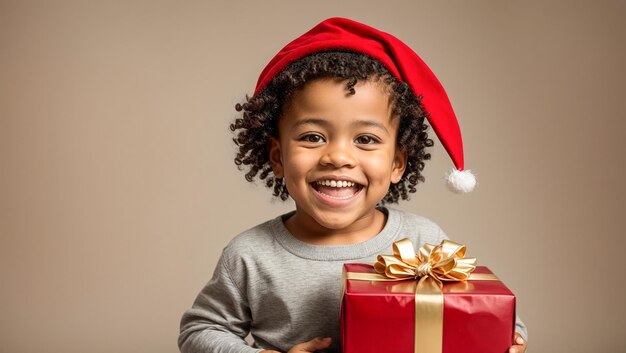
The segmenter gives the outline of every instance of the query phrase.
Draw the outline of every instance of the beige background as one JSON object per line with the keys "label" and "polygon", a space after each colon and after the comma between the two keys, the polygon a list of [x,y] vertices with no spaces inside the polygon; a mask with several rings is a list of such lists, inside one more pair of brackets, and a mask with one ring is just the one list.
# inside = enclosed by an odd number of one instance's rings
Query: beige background
{"label": "beige background", "polygon": [[426,172],[427,181],[402,209],[424,214],[437,222],[455,239],[468,244],[470,253],[495,270],[518,295],[518,311],[530,329],[531,352],[626,352],[624,262],[625,149],[626,115],[626,4],[618,1],[529,2],[525,1],[313,1],[225,3],[178,1],[0,1],[0,352],[175,352],[179,319],[209,277],[222,247],[237,233],[293,207],[272,201],[268,189],[247,184],[232,162],[233,148],[227,127],[234,115],[233,105],[253,90],[258,73],[279,48],[323,19],[339,15],[362,21],[396,35],[420,53],[438,75],[451,97],[465,135],[467,165],[478,173],[481,187],[472,195],[460,196],[447,192],[440,178],[451,164],[438,145]]}

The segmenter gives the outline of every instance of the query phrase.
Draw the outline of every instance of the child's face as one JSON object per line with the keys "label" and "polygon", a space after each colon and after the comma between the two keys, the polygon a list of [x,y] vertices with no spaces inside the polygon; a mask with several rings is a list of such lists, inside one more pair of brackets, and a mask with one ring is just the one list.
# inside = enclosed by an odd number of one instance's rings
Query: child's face
{"label": "child's face", "polygon": [[270,160],[274,174],[283,179],[290,195],[296,203],[296,214],[299,219],[306,219],[326,229],[339,230],[348,229],[360,220],[373,215],[377,204],[386,194],[391,183],[397,183],[402,177],[406,163],[406,154],[397,150],[396,141],[399,119],[393,117],[388,95],[377,82],[359,81],[355,87],[356,93],[349,96],[345,81],[329,79],[319,79],[309,83],[301,90],[295,93],[278,121],[279,138],[270,142]]}

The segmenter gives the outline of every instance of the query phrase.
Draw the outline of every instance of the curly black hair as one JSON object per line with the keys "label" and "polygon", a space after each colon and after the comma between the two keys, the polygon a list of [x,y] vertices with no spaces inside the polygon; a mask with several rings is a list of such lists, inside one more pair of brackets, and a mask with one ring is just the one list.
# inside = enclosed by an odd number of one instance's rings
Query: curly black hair
{"label": "curly black hair", "polygon": [[322,78],[339,78],[345,80],[350,94],[354,94],[358,80],[382,82],[388,89],[393,116],[400,118],[397,140],[399,149],[408,153],[407,165],[400,182],[390,185],[388,192],[380,203],[397,203],[399,199],[407,200],[410,193],[416,192],[416,184],[425,180],[421,172],[425,165],[424,161],[430,159],[430,153],[426,153],[426,147],[433,147],[433,142],[427,134],[428,125],[424,122],[428,115],[421,103],[421,96],[415,96],[407,84],[399,81],[378,61],[364,54],[347,51],[329,51],[311,54],[293,62],[273,78],[270,82],[260,93],[253,97],[246,96],[246,102],[236,104],[235,109],[243,114],[230,125],[230,130],[236,135],[233,140],[239,149],[234,161],[240,170],[248,169],[245,175],[247,181],[252,182],[258,177],[269,188],[273,188],[273,195],[285,200],[290,196],[283,180],[274,176],[269,161],[269,139],[278,137],[278,120],[285,105],[296,91],[304,87],[307,82]]}

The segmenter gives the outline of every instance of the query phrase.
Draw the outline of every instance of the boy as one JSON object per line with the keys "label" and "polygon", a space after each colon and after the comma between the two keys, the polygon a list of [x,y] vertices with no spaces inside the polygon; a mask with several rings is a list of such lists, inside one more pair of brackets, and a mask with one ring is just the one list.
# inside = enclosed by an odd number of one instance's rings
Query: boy
{"label": "boy", "polygon": [[[428,119],[458,168],[448,179],[457,190],[470,191],[476,181],[463,170],[462,147],[457,123],[445,93],[434,76],[415,53],[394,37],[348,19],[333,18],[325,21],[289,44],[271,61],[260,76],[254,96],[235,108],[244,114],[231,125],[239,151],[234,163],[248,169],[246,180],[253,181],[257,176],[283,200],[291,195],[296,205],[296,210],[255,227],[235,237],[224,250],[212,278],[182,319],[179,346],[184,352],[339,352],[339,289],[342,263],[347,262],[373,262],[378,254],[387,252],[393,242],[408,236],[418,248],[425,243],[438,244],[446,237],[439,227],[427,219],[381,206],[407,197],[423,179],[421,172],[430,156],[425,150],[433,144],[426,132]],[[519,320],[511,352],[525,352],[526,329]],[[249,332],[254,340],[252,348],[243,341]]]}

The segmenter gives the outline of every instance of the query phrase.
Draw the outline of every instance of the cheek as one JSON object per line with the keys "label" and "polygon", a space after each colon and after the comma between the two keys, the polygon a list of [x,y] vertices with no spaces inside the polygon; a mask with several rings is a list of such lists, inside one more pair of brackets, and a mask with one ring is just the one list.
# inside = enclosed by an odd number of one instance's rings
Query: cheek
{"label": "cheek", "polygon": [[368,158],[363,158],[361,163],[364,170],[368,175],[371,183],[376,184],[384,184],[386,187],[390,181],[392,171],[393,167],[393,154],[386,152],[371,154],[366,157]]}
{"label": "cheek", "polygon": [[293,177],[304,177],[310,170],[316,166],[319,160],[315,153],[312,153],[311,150],[301,149],[287,149],[285,154],[283,155],[284,161],[285,173]]}

